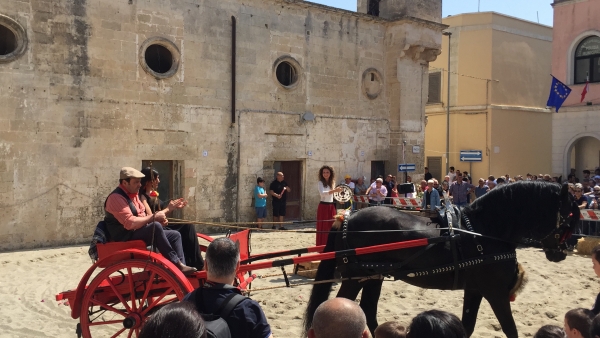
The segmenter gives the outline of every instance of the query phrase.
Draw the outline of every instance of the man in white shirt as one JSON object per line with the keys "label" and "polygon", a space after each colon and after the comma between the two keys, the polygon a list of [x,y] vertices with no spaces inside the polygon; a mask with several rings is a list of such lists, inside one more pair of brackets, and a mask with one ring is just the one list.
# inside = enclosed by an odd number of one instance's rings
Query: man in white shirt
{"label": "man in white shirt", "polygon": [[447,183],[452,184],[450,183],[454,182],[456,176],[455,169],[452,165],[449,169],[451,171],[449,171],[447,176],[449,177],[449,182]]}
{"label": "man in white shirt", "polygon": [[[350,174],[346,174],[344,178],[344,182],[341,183],[351,188],[351,191],[354,192],[355,187],[355,183],[351,181],[351,176]],[[343,203],[343,208],[346,209],[353,205],[350,200],[347,202]]]}
{"label": "man in white shirt", "polygon": [[347,174],[345,175],[345,179],[343,183],[344,184],[348,186],[354,191],[355,185],[355,184],[351,179],[351,175]]}

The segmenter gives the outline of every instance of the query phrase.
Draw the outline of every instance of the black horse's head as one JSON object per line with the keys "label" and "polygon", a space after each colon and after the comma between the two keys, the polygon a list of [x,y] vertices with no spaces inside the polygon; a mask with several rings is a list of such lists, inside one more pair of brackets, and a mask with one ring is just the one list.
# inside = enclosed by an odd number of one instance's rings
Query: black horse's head
{"label": "black horse's head", "polygon": [[556,228],[548,235],[541,240],[542,247],[546,255],[547,259],[554,262],[558,262],[563,260],[567,257],[566,250],[566,241],[571,235],[574,230],[578,225],[580,217],[580,210],[574,199],[568,190],[568,185],[564,184],[559,194],[560,198],[559,210],[558,211]]}
{"label": "black horse's head", "polygon": [[497,187],[476,200],[464,210],[467,216],[472,219],[475,231],[508,242],[516,243],[528,238],[532,242],[540,242],[548,260],[556,262],[566,259],[565,241],[578,224],[580,215],[579,210],[568,190],[566,185],[562,187],[554,183],[535,181],[522,181]]}

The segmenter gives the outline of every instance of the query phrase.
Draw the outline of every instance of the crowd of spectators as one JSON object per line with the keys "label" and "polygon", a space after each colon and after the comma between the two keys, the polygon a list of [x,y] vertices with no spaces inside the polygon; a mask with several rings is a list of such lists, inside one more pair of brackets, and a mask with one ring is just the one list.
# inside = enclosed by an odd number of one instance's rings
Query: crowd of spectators
{"label": "crowd of spectators", "polygon": [[[367,195],[369,199],[369,205],[393,204],[391,199],[395,197],[403,197],[412,198],[417,197],[422,199],[422,208],[434,210],[436,206],[441,206],[446,196],[451,199],[454,204],[461,206],[467,205],[496,187],[520,181],[542,181],[568,184],[572,193],[581,209],[591,209],[596,210],[600,209],[600,168],[595,168],[593,176],[590,170],[583,170],[581,180],[576,174],[573,168],[565,181],[562,180],[562,176],[552,176],[548,174],[531,174],[510,176],[509,174],[498,176],[491,175],[486,178],[479,178],[475,183],[467,171],[461,171],[452,167],[445,177],[439,179],[433,176],[425,166],[424,179],[417,183],[412,181],[411,176],[406,176],[402,184],[395,176],[389,173],[385,178],[381,175],[371,180],[370,185],[366,181],[366,177],[360,176],[354,184],[350,175],[346,175],[345,180],[340,184],[348,184],[356,195]],[[406,184],[411,184],[413,189],[407,189]],[[358,208],[364,207],[359,202]]]}

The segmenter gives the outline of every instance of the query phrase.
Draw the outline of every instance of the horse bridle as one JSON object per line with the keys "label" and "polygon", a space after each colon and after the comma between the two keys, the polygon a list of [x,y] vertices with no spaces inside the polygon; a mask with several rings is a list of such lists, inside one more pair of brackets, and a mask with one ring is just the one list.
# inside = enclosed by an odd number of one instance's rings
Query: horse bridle
{"label": "horse bridle", "polygon": [[[560,212],[562,209],[562,202],[561,200],[559,210],[557,216],[557,226],[552,232],[539,241],[542,245],[542,249],[545,251],[551,251],[553,252],[562,251],[567,250],[566,241],[571,235],[573,230],[570,223],[573,217],[572,211],[566,218],[562,216]],[[550,241],[552,241],[554,245],[552,247],[545,245]]]}

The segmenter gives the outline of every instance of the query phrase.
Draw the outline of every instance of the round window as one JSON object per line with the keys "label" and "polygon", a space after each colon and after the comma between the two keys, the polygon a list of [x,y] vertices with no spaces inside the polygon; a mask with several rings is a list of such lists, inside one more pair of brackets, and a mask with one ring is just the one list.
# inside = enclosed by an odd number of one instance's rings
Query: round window
{"label": "round window", "polygon": [[173,56],[169,50],[161,45],[155,44],[150,46],[146,50],[145,55],[145,59],[148,66],[151,69],[155,72],[160,74],[164,74],[168,72],[171,68],[173,64]]}
{"label": "round window", "polygon": [[178,70],[180,59],[180,53],[176,45],[167,39],[159,37],[155,37],[147,40],[141,45],[139,57],[140,64],[144,70],[158,79],[163,79],[173,76]]}
{"label": "round window", "polygon": [[294,66],[290,62],[284,61],[277,65],[276,72],[276,76],[279,83],[284,86],[288,87],[296,83],[298,79],[297,72]]}
{"label": "round window", "polygon": [[14,52],[18,48],[17,38],[13,31],[6,26],[0,25],[0,55],[7,55]]}
{"label": "round window", "polygon": [[0,63],[4,63],[13,61],[23,55],[26,50],[27,44],[27,37],[24,29],[18,22],[7,16],[0,14]]}
{"label": "round window", "polygon": [[382,77],[378,70],[374,68],[368,68],[363,74],[362,82],[362,86],[363,92],[368,99],[373,100],[377,98],[380,94],[383,88],[383,84]]}

